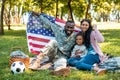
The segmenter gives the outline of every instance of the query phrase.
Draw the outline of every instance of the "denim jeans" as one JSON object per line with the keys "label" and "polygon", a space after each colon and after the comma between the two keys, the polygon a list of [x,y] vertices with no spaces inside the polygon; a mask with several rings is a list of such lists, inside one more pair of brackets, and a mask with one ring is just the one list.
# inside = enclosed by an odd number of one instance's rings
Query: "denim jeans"
{"label": "denim jeans", "polygon": [[[99,55],[97,54],[93,54],[93,51],[89,51],[87,55],[77,62],[75,65],[76,68],[82,70],[90,70],[88,71],[92,70],[93,66],[93,64],[98,63],[100,63]],[[94,51],[94,53],[95,53],[95,52]]]}
{"label": "denim jeans", "polygon": [[67,60],[68,65],[72,66],[76,66],[74,65],[82,58],[76,58],[72,57]]}

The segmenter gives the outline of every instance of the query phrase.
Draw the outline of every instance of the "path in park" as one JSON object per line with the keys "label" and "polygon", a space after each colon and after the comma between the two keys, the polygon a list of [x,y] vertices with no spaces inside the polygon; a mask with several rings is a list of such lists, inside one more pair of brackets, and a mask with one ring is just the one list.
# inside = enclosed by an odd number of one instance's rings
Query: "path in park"
{"label": "path in park", "polygon": [[[120,23],[110,22],[103,22],[101,23],[99,22],[97,23],[98,29],[120,29]],[[22,26],[11,26],[11,29],[16,30],[26,30],[26,25]],[[4,27],[4,29],[7,29],[7,27]]]}
{"label": "path in park", "polygon": [[98,29],[120,29],[120,23],[110,22],[103,22],[101,23],[97,23],[98,27]]}

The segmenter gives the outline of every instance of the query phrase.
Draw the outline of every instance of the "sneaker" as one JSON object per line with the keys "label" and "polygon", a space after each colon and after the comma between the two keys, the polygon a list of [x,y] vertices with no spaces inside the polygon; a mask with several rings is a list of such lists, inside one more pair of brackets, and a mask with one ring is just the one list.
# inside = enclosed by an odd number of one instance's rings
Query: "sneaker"
{"label": "sneaker", "polygon": [[78,70],[76,67],[70,67],[71,69]]}
{"label": "sneaker", "polygon": [[38,70],[41,66],[40,65],[36,66],[37,65],[31,65],[33,66],[28,67],[29,69],[34,70]]}
{"label": "sneaker", "polygon": [[34,70],[39,70],[37,69],[41,67],[40,62],[39,60],[36,60],[33,64],[28,67],[29,69]]}
{"label": "sneaker", "polygon": [[65,77],[69,75],[71,71],[69,67],[65,68],[64,68],[57,71],[52,71],[50,74],[57,76],[61,76]]}
{"label": "sneaker", "polygon": [[105,69],[101,69],[97,71],[97,75],[101,76],[102,75],[106,74],[107,70]]}

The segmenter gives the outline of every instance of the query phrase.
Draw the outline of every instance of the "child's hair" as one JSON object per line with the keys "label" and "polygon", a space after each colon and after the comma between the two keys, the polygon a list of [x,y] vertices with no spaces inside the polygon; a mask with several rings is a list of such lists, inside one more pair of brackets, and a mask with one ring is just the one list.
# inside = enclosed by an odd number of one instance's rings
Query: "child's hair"
{"label": "child's hair", "polygon": [[[81,31],[76,35],[75,40],[77,37],[78,36],[82,36],[83,40],[84,40],[84,33]],[[75,42],[76,45],[76,40]],[[83,42],[84,45],[84,41]]]}

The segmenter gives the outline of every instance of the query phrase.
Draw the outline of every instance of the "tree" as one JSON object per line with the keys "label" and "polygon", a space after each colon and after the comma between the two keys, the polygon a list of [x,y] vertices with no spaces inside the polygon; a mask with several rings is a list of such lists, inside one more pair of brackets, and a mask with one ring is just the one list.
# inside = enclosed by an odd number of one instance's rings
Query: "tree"
{"label": "tree", "polygon": [[117,22],[120,22],[120,1],[118,0],[113,0],[114,4],[114,10],[116,14]]}
{"label": "tree", "polygon": [[6,0],[2,0],[1,12],[0,19],[0,35],[4,35],[3,23],[3,19],[4,7]]}
{"label": "tree", "polygon": [[90,8],[91,4],[91,0],[88,0],[87,4],[86,15],[85,13],[85,18],[88,18],[88,12]]}
{"label": "tree", "polygon": [[4,16],[3,14],[4,21],[8,27],[8,30],[11,30],[10,26],[11,22],[10,16],[11,10],[11,0],[7,1],[6,0],[6,4],[9,4],[7,5],[6,6],[4,10]]}
{"label": "tree", "polygon": [[56,19],[58,16],[58,0],[56,0]]}
{"label": "tree", "polygon": [[68,21],[69,19],[73,21],[75,20],[73,18],[71,5],[72,0],[68,0],[68,6],[69,10],[68,15]]}
{"label": "tree", "polygon": [[110,1],[106,0],[91,0],[91,4],[93,8],[94,12],[96,12],[97,13],[96,18],[97,16],[98,20],[104,21],[108,21],[110,12],[111,12],[111,9],[112,7],[110,3],[113,1],[108,2]]}

